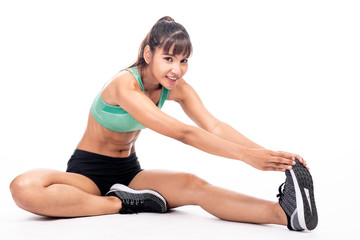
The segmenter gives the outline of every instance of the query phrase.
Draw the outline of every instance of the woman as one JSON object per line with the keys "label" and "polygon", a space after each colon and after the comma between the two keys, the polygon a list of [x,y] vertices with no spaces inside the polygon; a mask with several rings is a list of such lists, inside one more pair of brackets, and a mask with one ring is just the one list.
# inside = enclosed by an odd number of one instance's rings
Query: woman
{"label": "woman", "polygon": [[[164,212],[168,209],[186,205],[198,205],[220,219],[243,222],[280,224],[287,225],[290,230],[313,230],[318,222],[313,192],[312,180],[305,163],[299,155],[283,152],[274,152],[261,147],[210,114],[204,106],[195,91],[183,78],[188,68],[188,59],[192,51],[192,47],[189,36],[184,27],[169,17],[163,17],[155,24],[142,43],[137,60],[131,67],[120,72],[106,85],[95,99],[91,108],[85,133],[68,163],[67,172],[43,169],[30,171],[15,178],[10,186],[13,197],[18,206],[30,212],[45,216],[68,217],[85,216],[120,213],[147,212]],[[192,174],[150,170],[142,170],[135,153],[135,143],[141,131],[145,127],[214,155],[243,161],[260,170],[286,171],[286,182],[279,195],[279,204],[258,199],[213,186]],[[178,102],[186,113],[199,127],[187,125],[160,111],[166,99]]]}

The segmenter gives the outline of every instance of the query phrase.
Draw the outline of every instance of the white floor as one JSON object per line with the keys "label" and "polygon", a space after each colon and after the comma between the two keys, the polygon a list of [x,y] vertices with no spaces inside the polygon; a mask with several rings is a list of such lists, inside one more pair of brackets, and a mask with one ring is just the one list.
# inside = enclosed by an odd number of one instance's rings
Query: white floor
{"label": "white floor", "polygon": [[162,215],[145,213],[136,215],[112,215],[93,217],[66,219],[55,219],[45,218],[25,213],[13,215],[9,215],[1,216],[7,220],[1,224],[1,235],[6,236],[6,239],[101,239],[124,239],[128,238],[135,239],[278,239],[360,239],[355,227],[347,230],[341,229],[334,224],[330,228],[320,224],[319,228],[312,232],[294,232],[288,231],[285,227],[272,225],[259,225],[229,222],[219,220],[201,211],[195,207],[184,207]]}
{"label": "white floor", "polygon": [[355,215],[356,211],[351,213],[347,207],[333,206],[326,204],[321,205],[319,209],[319,223],[318,228],[311,232],[296,232],[288,231],[286,227],[274,225],[261,225],[231,222],[220,220],[208,214],[200,208],[195,206],[183,207],[171,211],[165,214],[159,214],[145,213],[129,215],[110,215],[94,217],[73,218],[61,219],[41,217],[18,209],[14,204],[7,201],[8,204],[2,205],[0,221],[1,231],[0,235],[7,237],[2,239],[13,240],[24,239],[28,240],[33,239],[88,239],[149,239],[269,239],[274,239],[278,240],[285,239],[340,239],[344,240],[351,239],[360,239],[357,227],[358,222]]}

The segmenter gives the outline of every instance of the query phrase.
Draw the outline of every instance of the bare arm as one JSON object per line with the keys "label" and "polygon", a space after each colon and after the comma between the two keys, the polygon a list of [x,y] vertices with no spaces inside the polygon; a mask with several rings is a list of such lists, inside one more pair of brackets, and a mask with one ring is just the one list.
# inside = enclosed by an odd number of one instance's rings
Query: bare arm
{"label": "bare arm", "polygon": [[156,106],[141,90],[137,83],[130,74],[123,74],[120,78],[112,87],[113,90],[111,98],[115,100],[115,104],[119,105],[143,125],[161,134],[177,140],[211,154],[233,159],[240,160],[244,159],[243,154],[245,150],[245,147],[225,140],[198,127],[185,124],[170,116],[160,110]]}
{"label": "bare arm", "polygon": [[[194,98],[194,92],[182,79],[176,88],[177,90],[172,90],[171,97],[174,101],[177,95],[182,95],[178,100],[182,105],[185,111],[201,128],[185,124],[166,114],[157,108],[155,104],[143,93],[133,76],[129,74],[124,74],[119,81],[115,81],[115,86],[111,89],[114,89],[112,95],[113,100],[138,121],[145,126],[161,134],[172,138],[211,154],[237,160],[241,160],[261,170],[275,170],[282,171],[293,163],[293,154],[275,152],[264,149],[254,150],[245,146],[226,140],[211,133],[208,129],[214,128],[218,122],[215,118],[211,118],[206,115],[203,117],[199,117],[205,110],[201,103],[200,99]],[[189,114],[190,105],[199,106],[199,110],[198,114]]]}
{"label": "bare arm", "polygon": [[241,145],[245,147],[258,149],[262,147],[249,139],[229,125],[215,118],[205,107],[197,94],[193,88],[188,84],[184,82],[182,87],[174,94],[180,104],[185,112],[198,126],[215,135],[225,140]]}
{"label": "bare arm", "polygon": [[229,141],[245,146],[249,148],[258,149],[263,148],[263,147],[252,141],[226,123],[222,122],[219,121],[218,125],[210,132],[213,133],[213,134]]}
{"label": "bare arm", "polygon": [[205,108],[195,90],[189,85],[183,82],[177,90],[172,94],[172,98],[180,103],[185,113],[200,127],[212,134],[229,142],[242,146],[242,160],[256,168],[263,170],[276,170],[283,171],[292,168],[288,165],[292,165],[295,157],[299,159],[302,163],[303,159],[298,155],[280,151],[278,152],[271,151],[264,148],[246,137],[227,124],[217,119]]}

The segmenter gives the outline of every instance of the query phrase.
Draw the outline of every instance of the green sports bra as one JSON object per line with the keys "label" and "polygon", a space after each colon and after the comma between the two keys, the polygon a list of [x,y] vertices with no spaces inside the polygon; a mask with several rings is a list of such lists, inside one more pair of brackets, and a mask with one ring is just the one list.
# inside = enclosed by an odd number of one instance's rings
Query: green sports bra
{"label": "green sports bra", "polygon": [[[106,128],[113,131],[118,132],[129,132],[147,128],[135,119],[127,112],[119,106],[111,105],[105,103],[101,97],[101,90],[95,99],[91,107],[91,112],[96,121],[101,125]],[[131,67],[133,68],[124,69],[132,73],[140,85],[143,92],[145,92],[139,72],[137,67]],[[169,94],[169,90],[163,87],[162,87],[160,99],[158,104],[158,108],[161,109],[164,103],[167,99]]]}

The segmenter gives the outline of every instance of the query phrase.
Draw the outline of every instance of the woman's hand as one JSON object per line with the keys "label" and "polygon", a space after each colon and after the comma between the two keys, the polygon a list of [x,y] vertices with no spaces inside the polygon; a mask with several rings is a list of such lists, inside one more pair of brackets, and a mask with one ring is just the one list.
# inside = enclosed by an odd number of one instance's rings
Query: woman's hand
{"label": "woman's hand", "polygon": [[294,154],[282,151],[273,151],[262,148],[260,149],[249,149],[246,154],[245,162],[257,169],[265,171],[281,171],[290,170],[295,163],[295,158],[297,158],[304,166],[308,168],[306,163],[300,155]]}

